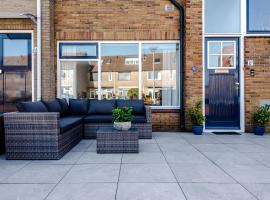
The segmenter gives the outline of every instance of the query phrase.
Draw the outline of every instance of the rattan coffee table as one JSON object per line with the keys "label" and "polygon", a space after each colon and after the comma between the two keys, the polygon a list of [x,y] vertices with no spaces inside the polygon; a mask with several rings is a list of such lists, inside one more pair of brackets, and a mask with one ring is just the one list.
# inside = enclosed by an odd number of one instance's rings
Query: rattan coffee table
{"label": "rattan coffee table", "polygon": [[139,133],[137,129],[133,128],[127,131],[118,131],[113,128],[109,128],[107,127],[105,128],[99,128],[97,132],[97,153],[138,153],[139,151]]}

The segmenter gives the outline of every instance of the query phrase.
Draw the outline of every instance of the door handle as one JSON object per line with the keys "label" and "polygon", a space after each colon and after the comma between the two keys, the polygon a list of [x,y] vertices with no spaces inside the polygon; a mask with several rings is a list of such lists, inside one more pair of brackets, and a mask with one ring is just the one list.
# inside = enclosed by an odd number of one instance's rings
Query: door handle
{"label": "door handle", "polygon": [[239,82],[235,82],[235,85],[239,87],[240,85],[240,83]]}

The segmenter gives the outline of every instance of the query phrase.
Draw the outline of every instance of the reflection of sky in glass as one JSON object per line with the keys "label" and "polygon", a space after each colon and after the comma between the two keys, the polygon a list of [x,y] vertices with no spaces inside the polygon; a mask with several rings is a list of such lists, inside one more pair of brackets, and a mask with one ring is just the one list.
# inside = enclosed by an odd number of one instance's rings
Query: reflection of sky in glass
{"label": "reflection of sky in glass", "polygon": [[5,39],[3,40],[4,52],[4,56],[24,56],[28,54],[28,41],[26,40],[15,40]]}
{"label": "reflection of sky in glass", "polygon": [[142,53],[144,54],[148,54],[152,53],[151,49],[156,48],[157,48],[155,52],[155,53],[172,52],[176,52],[177,46],[179,44],[142,44]]}
{"label": "reflection of sky in glass", "polygon": [[138,44],[101,44],[101,56],[129,56],[138,55]]}
{"label": "reflection of sky in glass", "polygon": [[209,53],[212,54],[221,54],[221,42],[213,42],[209,43]]}
{"label": "reflection of sky in glass", "polygon": [[249,0],[249,28],[250,30],[259,31],[270,31],[270,1],[268,0],[260,0],[258,3],[258,0]]}

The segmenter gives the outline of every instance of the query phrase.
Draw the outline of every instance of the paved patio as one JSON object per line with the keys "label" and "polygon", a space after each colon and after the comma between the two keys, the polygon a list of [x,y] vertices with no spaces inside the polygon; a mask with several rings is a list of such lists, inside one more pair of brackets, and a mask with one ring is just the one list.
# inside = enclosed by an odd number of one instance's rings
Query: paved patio
{"label": "paved patio", "polygon": [[150,140],[140,140],[140,154],[114,154],[96,155],[95,150],[95,140],[84,140],[63,158],[58,161],[6,161],[3,155],[0,159],[0,200],[7,200],[92,200],[195,200],[270,200],[270,135],[261,137],[250,134],[239,136],[218,136],[211,134],[205,134],[201,136],[195,136],[190,133],[154,133],[154,138]]}

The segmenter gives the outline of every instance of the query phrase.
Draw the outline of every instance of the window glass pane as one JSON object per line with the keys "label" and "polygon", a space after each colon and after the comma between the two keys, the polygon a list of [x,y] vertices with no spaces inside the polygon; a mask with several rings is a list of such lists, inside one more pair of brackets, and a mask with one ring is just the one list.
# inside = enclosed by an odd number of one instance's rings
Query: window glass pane
{"label": "window glass pane", "polygon": [[222,53],[225,54],[234,54],[235,48],[235,43],[233,42],[223,42],[222,47]]}
{"label": "window glass pane", "polygon": [[223,55],[222,59],[223,63],[223,65],[221,66],[226,67],[235,67],[234,58],[234,56],[230,55]]}
{"label": "window glass pane", "polygon": [[138,69],[139,65],[138,44],[101,44],[101,54],[102,64],[101,68],[102,72],[102,80],[101,84],[102,90],[102,98],[105,99],[130,99],[135,98],[135,99],[139,97],[138,91],[139,75]]}
{"label": "window glass pane", "polygon": [[240,33],[241,29],[240,23],[241,13],[241,0],[205,0],[205,32],[208,33]]}
{"label": "window glass pane", "polygon": [[61,51],[60,53],[60,57],[63,58],[70,58],[74,57],[83,58],[97,58],[97,45],[95,44],[60,44]]}
{"label": "window glass pane", "polygon": [[221,42],[209,42],[209,53],[212,54],[221,54]]}
{"label": "window glass pane", "polygon": [[220,63],[221,57],[221,55],[210,55],[209,58],[209,66],[207,67],[221,67],[221,61]]}
{"label": "window glass pane", "polygon": [[3,42],[3,65],[9,66],[7,65],[14,66],[27,66],[28,64],[28,40],[16,39],[4,39]]}
{"label": "window glass pane", "polygon": [[142,96],[146,103],[150,105],[165,106],[180,106],[179,89],[179,44],[142,44]]}
{"label": "window glass pane", "polygon": [[98,98],[97,92],[98,90],[97,71],[98,73],[98,63],[96,62],[84,62],[80,61],[76,62],[65,61],[61,62],[61,96],[64,98]]}
{"label": "window glass pane", "polygon": [[248,19],[249,17],[248,24],[248,30],[251,31],[266,32],[270,32],[270,1],[268,0],[248,0]]}

